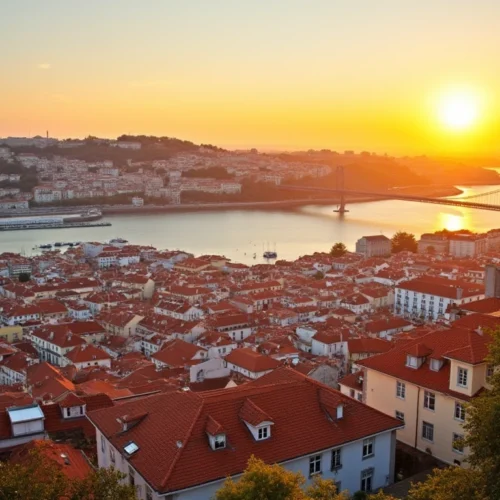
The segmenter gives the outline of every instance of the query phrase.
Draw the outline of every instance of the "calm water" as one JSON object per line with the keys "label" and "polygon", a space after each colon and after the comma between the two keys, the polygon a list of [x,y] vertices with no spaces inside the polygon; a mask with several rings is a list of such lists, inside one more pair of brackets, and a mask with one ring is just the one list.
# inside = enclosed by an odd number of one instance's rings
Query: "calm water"
{"label": "calm water", "polygon": [[[406,230],[418,234],[444,228],[455,230],[463,228],[482,231],[500,227],[500,212],[479,211],[456,207],[439,206],[397,201],[381,201],[347,206],[350,211],[342,218],[333,212],[334,206],[306,206],[293,211],[252,211],[248,210],[216,211],[123,216],[109,216],[104,219],[113,223],[112,227],[72,229],[14,231],[0,232],[0,253],[6,251],[25,252],[26,256],[36,252],[31,249],[36,245],[58,241],[105,241],[115,237],[121,237],[137,244],[150,244],[158,248],[182,249],[198,255],[204,253],[223,254],[235,261],[250,264],[263,261],[261,256],[264,247],[276,248],[279,258],[292,259],[318,251],[326,251],[337,241],[343,241],[350,249],[354,249],[356,240],[364,235],[383,234],[390,237],[398,230]],[[465,190],[464,196],[494,190],[500,186],[478,186],[471,188],[460,187]],[[258,257],[253,259],[254,252]]]}

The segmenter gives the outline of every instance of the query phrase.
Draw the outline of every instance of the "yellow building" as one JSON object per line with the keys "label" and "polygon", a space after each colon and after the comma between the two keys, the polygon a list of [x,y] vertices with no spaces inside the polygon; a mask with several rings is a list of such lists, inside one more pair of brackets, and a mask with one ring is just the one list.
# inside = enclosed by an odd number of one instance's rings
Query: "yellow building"
{"label": "yellow building", "polygon": [[414,340],[400,341],[393,350],[358,362],[363,368],[363,400],[366,404],[405,422],[405,427],[397,432],[397,439],[406,444],[428,453],[447,463],[461,465],[467,453],[457,441],[463,437],[463,424],[466,414],[464,405],[484,387],[491,372],[485,361],[490,337],[479,330],[475,331],[464,328],[455,328],[447,330],[435,331]]}
{"label": "yellow building", "polygon": [[0,327],[0,342],[4,342],[11,343],[23,340],[23,332],[22,327],[18,326],[9,326],[7,327]]}

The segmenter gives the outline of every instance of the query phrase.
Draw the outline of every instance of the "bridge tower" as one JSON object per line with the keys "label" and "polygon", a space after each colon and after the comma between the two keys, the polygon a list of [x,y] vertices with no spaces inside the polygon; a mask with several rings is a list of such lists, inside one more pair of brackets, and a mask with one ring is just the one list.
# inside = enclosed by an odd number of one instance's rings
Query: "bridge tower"
{"label": "bridge tower", "polygon": [[345,207],[346,203],[345,202],[345,187],[344,166],[339,164],[336,169],[336,189],[340,195],[340,200],[338,208],[339,209],[333,210],[341,215],[342,215],[349,211]]}

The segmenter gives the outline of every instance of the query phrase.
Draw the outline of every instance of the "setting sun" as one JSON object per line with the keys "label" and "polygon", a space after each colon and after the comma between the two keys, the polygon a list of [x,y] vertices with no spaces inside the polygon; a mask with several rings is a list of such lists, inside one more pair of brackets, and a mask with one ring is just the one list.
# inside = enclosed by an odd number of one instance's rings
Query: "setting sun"
{"label": "setting sun", "polygon": [[442,97],[438,106],[439,119],[447,128],[455,130],[463,130],[471,128],[477,121],[479,117],[479,102],[477,97],[472,91],[456,91],[447,94]]}

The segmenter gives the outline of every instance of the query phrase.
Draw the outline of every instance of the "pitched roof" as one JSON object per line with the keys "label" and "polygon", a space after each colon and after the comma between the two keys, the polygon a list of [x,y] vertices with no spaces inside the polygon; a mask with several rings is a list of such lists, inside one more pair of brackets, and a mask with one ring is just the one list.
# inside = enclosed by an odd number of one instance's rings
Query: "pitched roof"
{"label": "pitched roof", "polygon": [[416,339],[396,343],[394,348],[389,351],[357,362],[360,365],[386,374],[398,379],[467,401],[468,397],[450,389],[450,364],[445,362],[439,371],[431,370],[428,362],[424,363],[418,368],[413,368],[406,366],[407,353],[425,352],[421,346],[425,347],[426,356],[430,359],[442,359],[447,358],[460,359],[465,362],[484,362],[484,356],[487,351],[487,346],[491,339],[488,334],[481,334],[460,328],[433,331]]}
{"label": "pitched roof", "polygon": [[[268,463],[281,462],[397,428],[401,426],[401,422],[349,398],[288,368],[282,368],[256,381],[238,387],[201,393],[181,391],[164,395],[153,396],[120,405],[114,408],[90,413],[88,417],[119,451],[131,440],[139,446],[139,450],[128,458],[129,462],[158,492],[173,492],[243,472],[251,454],[256,454]],[[272,415],[274,424],[270,439],[255,441],[240,417],[240,411],[248,398],[267,415]],[[225,430],[228,447],[215,451],[210,448],[206,434],[209,417]],[[318,394],[318,389],[331,393],[334,401],[344,405],[344,418],[332,422],[326,414]],[[123,433],[116,419],[130,412],[148,412],[148,417],[129,431]]]}
{"label": "pitched roof", "polygon": [[278,361],[268,356],[263,355],[249,348],[239,348],[231,351],[225,358],[226,362],[230,363],[254,373],[257,373],[277,368],[280,364]]}
{"label": "pitched roof", "polygon": [[154,354],[150,357],[170,366],[184,366],[188,364],[192,364],[194,358],[199,351],[205,352],[206,350],[202,347],[186,342],[181,339],[175,339],[165,344],[164,348]]}
{"label": "pitched roof", "polygon": [[60,443],[56,443],[50,440],[33,440],[17,448],[10,458],[10,462],[17,464],[22,464],[28,462],[30,458],[30,452],[36,448],[45,459],[55,463],[61,472],[70,479],[83,479],[89,475],[93,470],[81,451],[74,448],[68,444]]}

